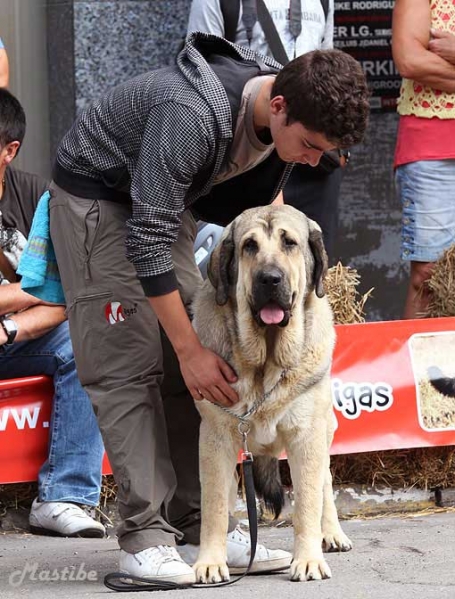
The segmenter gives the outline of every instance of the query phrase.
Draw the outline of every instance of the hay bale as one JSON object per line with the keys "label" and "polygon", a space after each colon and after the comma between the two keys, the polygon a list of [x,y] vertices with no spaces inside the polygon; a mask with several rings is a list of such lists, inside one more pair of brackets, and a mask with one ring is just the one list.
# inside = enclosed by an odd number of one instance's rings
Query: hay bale
{"label": "hay bale", "polygon": [[[455,447],[437,447],[393,450],[331,456],[331,469],[334,485],[363,485],[367,487],[388,487],[394,489],[409,489],[413,488],[426,490],[455,487]],[[280,463],[280,473],[283,484],[288,487],[292,486],[288,462],[283,459]]]}
{"label": "hay bale", "polygon": [[336,324],[348,324],[361,323],[365,322],[364,313],[364,307],[366,302],[372,293],[373,288],[368,291],[363,295],[358,292],[357,288],[360,282],[360,277],[356,269],[343,266],[339,261],[338,264],[328,270],[324,284],[328,299],[334,314],[334,320]]}
{"label": "hay bale", "polygon": [[425,448],[407,449],[332,456],[331,463],[334,484],[361,484],[374,487],[379,485],[383,485],[393,488],[415,488],[427,490],[438,488],[447,488],[455,486],[455,448],[451,446]]}
{"label": "hay bale", "polygon": [[0,518],[5,515],[7,510],[11,508],[16,510],[22,507],[29,508],[34,499],[38,494],[37,483],[27,483],[5,484],[0,485]]}
{"label": "hay bale", "polygon": [[426,283],[431,294],[429,304],[427,310],[421,315],[424,317],[442,317],[455,316],[455,245],[451,245],[443,254],[435,264],[431,277]]}

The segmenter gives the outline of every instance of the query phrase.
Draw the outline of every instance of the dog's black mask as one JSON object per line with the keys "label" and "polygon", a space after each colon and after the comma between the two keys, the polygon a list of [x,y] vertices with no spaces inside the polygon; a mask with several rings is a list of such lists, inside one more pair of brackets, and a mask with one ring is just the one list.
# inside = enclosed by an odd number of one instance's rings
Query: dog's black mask
{"label": "dog's black mask", "polygon": [[254,275],[252,289],[252,305],[251,307],[255,321],[261,326],[277,325],[284,328],[289,322],[291,314],[292,296],[288,279],[284,272],[276,266],[267,266],[262,268]]}

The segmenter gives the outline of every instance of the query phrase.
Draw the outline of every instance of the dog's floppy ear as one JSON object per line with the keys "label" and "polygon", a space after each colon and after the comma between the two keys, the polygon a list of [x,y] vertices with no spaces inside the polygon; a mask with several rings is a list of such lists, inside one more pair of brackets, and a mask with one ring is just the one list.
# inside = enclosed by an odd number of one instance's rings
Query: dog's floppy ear
{"label": "dog's floppy ear", "polygon": [[208,277],[211,283],[216,290],[216,303],[221,306],[227,303],[229,296],[229,288],[233,281],[234,275],[232,266],[232,262],[234,258],[235,251],[234,236],[234,222],[228,228],[222,240],[212,253],[210,259],[207,271]]}
{"label": "dog's floppy ear", "polygon": [[309,228],[309,244],[314,260],[313,278],[312,279],[317,297],[322,298],[325,294],[323,284],[328,268],[328,257],[324,246],[322,233],[320,228],[315,222],[308,218]]}

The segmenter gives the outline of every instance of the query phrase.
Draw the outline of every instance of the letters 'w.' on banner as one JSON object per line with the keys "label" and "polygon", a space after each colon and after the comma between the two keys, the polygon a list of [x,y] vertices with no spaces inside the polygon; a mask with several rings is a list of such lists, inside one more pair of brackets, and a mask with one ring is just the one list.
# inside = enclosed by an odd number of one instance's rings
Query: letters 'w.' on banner
{"label": "letters 'w.' on banner", "polygon": [[[49,428],[51,424],[51,413],[52,399],[54,391],[52,379],[44,376],[36,376],[0,381],[0,484],[33,481],[37,480],[39,470],[47,458],[48,454],[48,446]],[[111,472],[109,463],[105,455],[102,472],[106,474]]]}

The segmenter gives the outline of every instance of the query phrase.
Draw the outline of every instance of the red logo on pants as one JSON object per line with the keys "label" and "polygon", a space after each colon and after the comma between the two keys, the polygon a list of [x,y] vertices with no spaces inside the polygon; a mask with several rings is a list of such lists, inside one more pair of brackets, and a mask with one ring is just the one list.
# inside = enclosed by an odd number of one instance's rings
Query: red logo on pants
{"label": "red logo on pants", "polygon": [[118,302],[109,302],[105,308],[105,316],[108,323],[112,325],[125,320],[125,318],[122,305]]}

